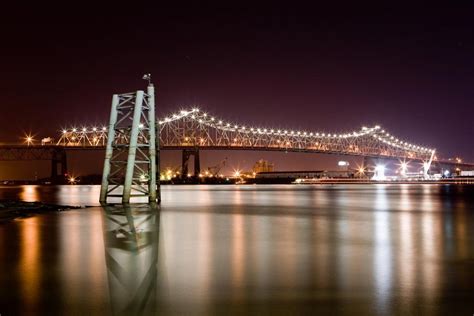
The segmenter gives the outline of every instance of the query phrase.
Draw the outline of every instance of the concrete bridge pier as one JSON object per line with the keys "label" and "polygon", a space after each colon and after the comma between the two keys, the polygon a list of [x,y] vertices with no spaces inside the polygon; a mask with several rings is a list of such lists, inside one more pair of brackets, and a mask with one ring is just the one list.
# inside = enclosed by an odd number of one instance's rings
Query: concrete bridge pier
{"label": "concrete bridge pier", "polygon": [[51,179],[53,180],[57,180],[58,178],[58,165],[60,165],[60,173],[61,177],[65,176],[68,172],[67,171],[67,157],[66,152],[64,148],[55,148],[52,154],[51,161]]}
{"label": "concrete bridge pier", "polygon": [[182,152],[182,166],[181,170],[183,179],[184,178],[188,176],[189,171],[189,160],[191,156],[194,156],[194,176],[198,177],[200,173],[200,166],[199,149],[197,148],[194,148],[190,149],[184,149]]}

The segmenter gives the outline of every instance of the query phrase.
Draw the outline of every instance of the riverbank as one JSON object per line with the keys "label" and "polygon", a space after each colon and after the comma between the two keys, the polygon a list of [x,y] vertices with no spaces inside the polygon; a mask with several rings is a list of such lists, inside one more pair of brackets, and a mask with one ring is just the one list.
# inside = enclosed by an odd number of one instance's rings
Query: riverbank
{"label": "riverbank", "polygon": [[49,204],[38,202],[27,202],[16,200],[0,200],[0,224],[13,220],[17,218],[23,218],[32,216],[36,214],[44,213],[49,212],[59,212],[71,209],[77,209],[81,208],[80,206],[62,205]]}

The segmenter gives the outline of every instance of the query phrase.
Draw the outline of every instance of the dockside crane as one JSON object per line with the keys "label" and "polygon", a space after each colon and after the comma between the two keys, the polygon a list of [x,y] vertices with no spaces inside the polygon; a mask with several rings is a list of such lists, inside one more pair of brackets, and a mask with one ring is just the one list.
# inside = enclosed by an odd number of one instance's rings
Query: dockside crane
{"label": "dockside crane", "polygon": [[227,162],[228,158],[226,156],[226,158],[221,161],[221,162],[214,166],[208,167],[208,170],[209,174],[215,177],[217,177],[219,176],[219,172],[224,168]]}

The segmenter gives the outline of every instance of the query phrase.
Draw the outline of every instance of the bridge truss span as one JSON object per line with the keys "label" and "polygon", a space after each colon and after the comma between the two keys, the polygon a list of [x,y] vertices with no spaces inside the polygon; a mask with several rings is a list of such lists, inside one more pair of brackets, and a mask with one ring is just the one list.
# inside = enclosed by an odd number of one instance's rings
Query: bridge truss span
{"label": "bridge truss span", "polygon": [[[322,153],[360,156],[396,158],[425,161],[438,160],[435,156],[435,150],[401,140],[390,134],[379,126],[363,127],[359,130],[345,133],[329,133],[252,127],[240,124],[233,124],[217,118],[198,109],[183,110],[165,117],[158,121],[157,126],[160,132],[159,144],[162,149],[204,149],[247,150]],[[59,140],[56,145],[67,147],[80,147],[84,148],[105,147],[108,132],[105,126],[64,129]],[[128,140],[125,133],[116,133],[115,144],[126,144]],[[141,130],[148,122],[142,121],[139,126]],[[140,130],[139,138],[143,136]]]}
{"label": "bridge truss span", "polygon": [[359,130],[347,133],[326,133],[250,127],[244,125],[232,124],[216,118],[198,109],[181,111],[177,114],[170,115],[159,121],[160,135],[160,143],[163,148],[188,148],[255,150],[269,150],[274,151],[328,153],[334,154],[364,156],[379,157],[402,158],[426,161],[434,158],[435,150],[403,141],[388,133],[379,126],[363,127]]}

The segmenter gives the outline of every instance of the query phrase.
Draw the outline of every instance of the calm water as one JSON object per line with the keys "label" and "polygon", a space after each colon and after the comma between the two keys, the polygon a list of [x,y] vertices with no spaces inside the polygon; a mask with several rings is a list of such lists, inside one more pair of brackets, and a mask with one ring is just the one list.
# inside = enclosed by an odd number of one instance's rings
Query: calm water
{"label": "calm water", "polygon": [[[438,185],[275,185],[271,186],[165,186],[162,193],[163,203],[159,210],[135,206],[131,208],[113,207],[104,209],[99,207],[36,216],[0,225],[0,315],[39,314],[175,314],[179,315],[280,314],[441,315],[473,315],[474,308],[474,186]],[[17,187],[0,187],[0,198],[17,198],[75,205],[97,205],[98,186],[21,186]]]}

